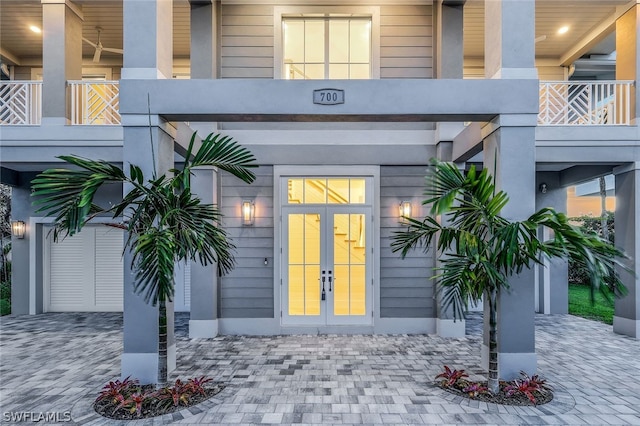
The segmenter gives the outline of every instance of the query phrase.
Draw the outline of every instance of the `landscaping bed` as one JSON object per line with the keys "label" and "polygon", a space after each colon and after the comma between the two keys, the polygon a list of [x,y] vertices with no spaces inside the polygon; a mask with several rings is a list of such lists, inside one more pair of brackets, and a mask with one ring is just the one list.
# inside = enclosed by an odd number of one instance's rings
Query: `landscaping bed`
{"label": "landscaping bed", "polygon": [[108,418],[118,420],[135,420],[165,415],[200,403],[212,397],[222,391],[226,387],[220,383],[214,383],[210,380],[203,377],[193,379],[183,382],[178,379],[173,385],[158,388],[154,385],[140,385],[137,380],[127,379],[109,382],[100,393],[93,406],[97,413]]}

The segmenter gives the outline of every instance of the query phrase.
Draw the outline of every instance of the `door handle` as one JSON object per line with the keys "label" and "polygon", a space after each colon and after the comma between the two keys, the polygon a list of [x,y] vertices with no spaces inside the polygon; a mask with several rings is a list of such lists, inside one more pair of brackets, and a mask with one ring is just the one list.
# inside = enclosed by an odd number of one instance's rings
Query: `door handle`
{"label": "door handle", "polygon": [[326,300],[325,285],[325,279],[326,279],[325,275],[325,271],[323,270],[321,274],[321,281],[322,285],[321,296],[321,300]]}
{"label": "door handle", "polygon": [[328,271],[328,275],[329,291],[330,293],[332,290],[332,279],[333,281],[332,271]]}

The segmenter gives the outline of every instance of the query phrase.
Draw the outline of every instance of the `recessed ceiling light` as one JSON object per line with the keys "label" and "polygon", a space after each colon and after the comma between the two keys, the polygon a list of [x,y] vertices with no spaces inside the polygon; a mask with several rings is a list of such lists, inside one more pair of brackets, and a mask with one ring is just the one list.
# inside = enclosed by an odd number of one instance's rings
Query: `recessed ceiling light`
{"label": "recessed ceiling light", "polygon": [[34,25],[32,25],[28,28],[33,32],[39,34],[43,31],[38,27]]}
{"label": "recessed ceiling light", "polygon": [[561,35],[567,33],[569,30],[569,26],[564,26],[560,28],[559,27],[558,34]]}

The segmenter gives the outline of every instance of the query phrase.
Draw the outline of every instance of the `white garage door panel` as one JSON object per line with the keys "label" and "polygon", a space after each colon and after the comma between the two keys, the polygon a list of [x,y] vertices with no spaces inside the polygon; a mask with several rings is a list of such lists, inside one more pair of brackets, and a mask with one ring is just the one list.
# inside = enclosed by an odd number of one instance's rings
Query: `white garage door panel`
{"label": "white garage door panel", "polygon": [[123,302],[123,265],[122,261],[123,239],[123,234],[121,230],[114,228],[105,227],[95,229],[95,250],[96,254],[95,259],[95,305],[106,310],[112,310],[117,311],[122,310]]}
{"label": "white garage door panel", "polygon": [[45,244],[45,258],[48,264],[48,270],[45,277],[45,310],[53,312],[78,311],[122,311],[123,303],[123,275],[122,258],[123,234],[121,230],[100,225],[85,227],[79,234],[54,243],[51,235],[47,235],[47,244]]}
{"label": "white garage door panel", "polygon": [[85,236],[78,235],[66,238],[58,243],[53,243],[52,235],[47,236],[56,249],[50,251],[50,310],[55,311],[63,311],[74,310],[73,307],[80,307],[86,304],[90,275],[86,273],[86,266],[83,261],[84,254],[86,250],[85,244],[87,239]]}

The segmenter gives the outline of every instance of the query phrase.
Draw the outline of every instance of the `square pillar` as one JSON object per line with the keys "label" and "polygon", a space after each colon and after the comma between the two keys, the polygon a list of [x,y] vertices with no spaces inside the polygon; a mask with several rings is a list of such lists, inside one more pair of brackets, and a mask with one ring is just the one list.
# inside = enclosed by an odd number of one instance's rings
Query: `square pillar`
{"label": "square pillar", "polygon": [[446,78],[453,79],[463,79],[463,11],[464,1],[440,0],[434,3],[435,54],[435,61],[434,65],[436,77],[442,79]]}
{"label": "square pillar", "polygon": [[537,79],[537,71],[535,67],[535,0],[493,0],[485,2],[485,78]]}
{"label": "square pillar", "polygon": [[629,258],[624,261],[625,265],[633,272],[619,270],[620,277],[629,292],[625,297],[615,300],[615,308],[613,322],[613,332],[636,338],[640,338],[640,208],[640,160],[626,166],[622,166],[614,169],[616,202],[615,219],[615,245],[624,251]]}
{"label": "square pillar", "polygon": [[[196,261],[192,261],[191,268],[191,299],[189,329],[189,338],[211,338],[218,335],[218,314],[217,310],[218,294],[218,276],[216,264],[203,265]],[[198,196],[203,203],[218,204],[218,170],[210,169],[197,169],[191,179],[193,194]]]}
{"label": "square pillar", "polygon": [[[124,271],[123,352],[121,362],[121,375],[139,379],[141,383],[156,383],[158,368],[158,307],[147,303],[142,296],[133,292],[134,271],[131,267],[133,253],[125,251],[123,266]],[[138,125],[130,124],[136,120],[128,115],[123,115],[124,132],[123,155],[124,170],[128,172],[128,164],[134,164],[141,168],[147,180],[153,177],[154,171],[159,177],[174,166],[173,138],[167,131],[166,123],[158,116],[150,116],[152,127],[144,124],[148,117]],[[176,365],[176,352],[174,330],[174,311],[172,302],[167,302],[168,373],[174,370]],[[122,189],[125,195],[132,188],[126,187]]]}
{"label": "square pillar", "polygon": [[[484,167],[494,176],[497,190],[503,190],[509,195],[509,202],[501,212],[502,216],[510,220],[522,220],[534,213],[535,203],[535,127],[536,117],[533,113],[530,117],[519,117],[512,120],[502,115],[495,123],[500,125],[483,142]],[[534,269],[524,269],[520,274],[509,277],[510,290],[502,290],[497,302],[499,378],[509,380],[518,377],[521,370],[531,374],[536,372],[537,363],[535,347],[534,298]],[[489,304],[485,303],[482,357],[483,366],[488,368],[489,340]]]}
{"label": "square pillar", "polygon": [[122,75],[122,79],[141,79],[172,78],[173,64],[173,0],[123,0],[123,35],[124,53]]}
{"label": "square pillar", "polygon": [[[537,276],[536,283],[536,312],[547,314],[568,314],[568,260],[556,258],[551,259],[543,257],[543,266],[537,265],[535,271]],[[566,188],[560,185],[560,172],[543,172],[537,174],[535,186],[536,194],[536,210],[548,207],[554,208],[556,211],[566,213],[567,207],[567,193]],[[539,231],[539,237],[546,241],[552,237],[549,230],[545,228]]]}
{"label": "square pillar", "polygon": [[[441,292],[436,292],[434,297],[436,298],[436,326],[437,334],[442,337],[464,337],[466,330],[466,321],[463,319],[454,319],[454,316],[452,307],[444,308],[442,301],[443,298]],[[452,161],[453,142],[449,141],[439,141],[436,146],[436,155],[439,161]],[[447,256],[447,252],[437,251],[434,256],[434,268],[442,267],[441,260]],[[443,223],[447,220],[443,215],[440,219]]]}
{"label": "square pillar", "polygon": [[218,33],[219,1],[211,0],[190,0],[191,6],[191,40],[190,73],[191,79],[216,79],[218,75]]}
{"label": "square pillar", "polygon": [[42,123],[66,125],[70,119],[70,100],[67,94],[67,80],[82,80],[82,23],[83,19],[81,7],[70,1],[62,0],[42,0],[43,28],[43,76],[42,99]]}

